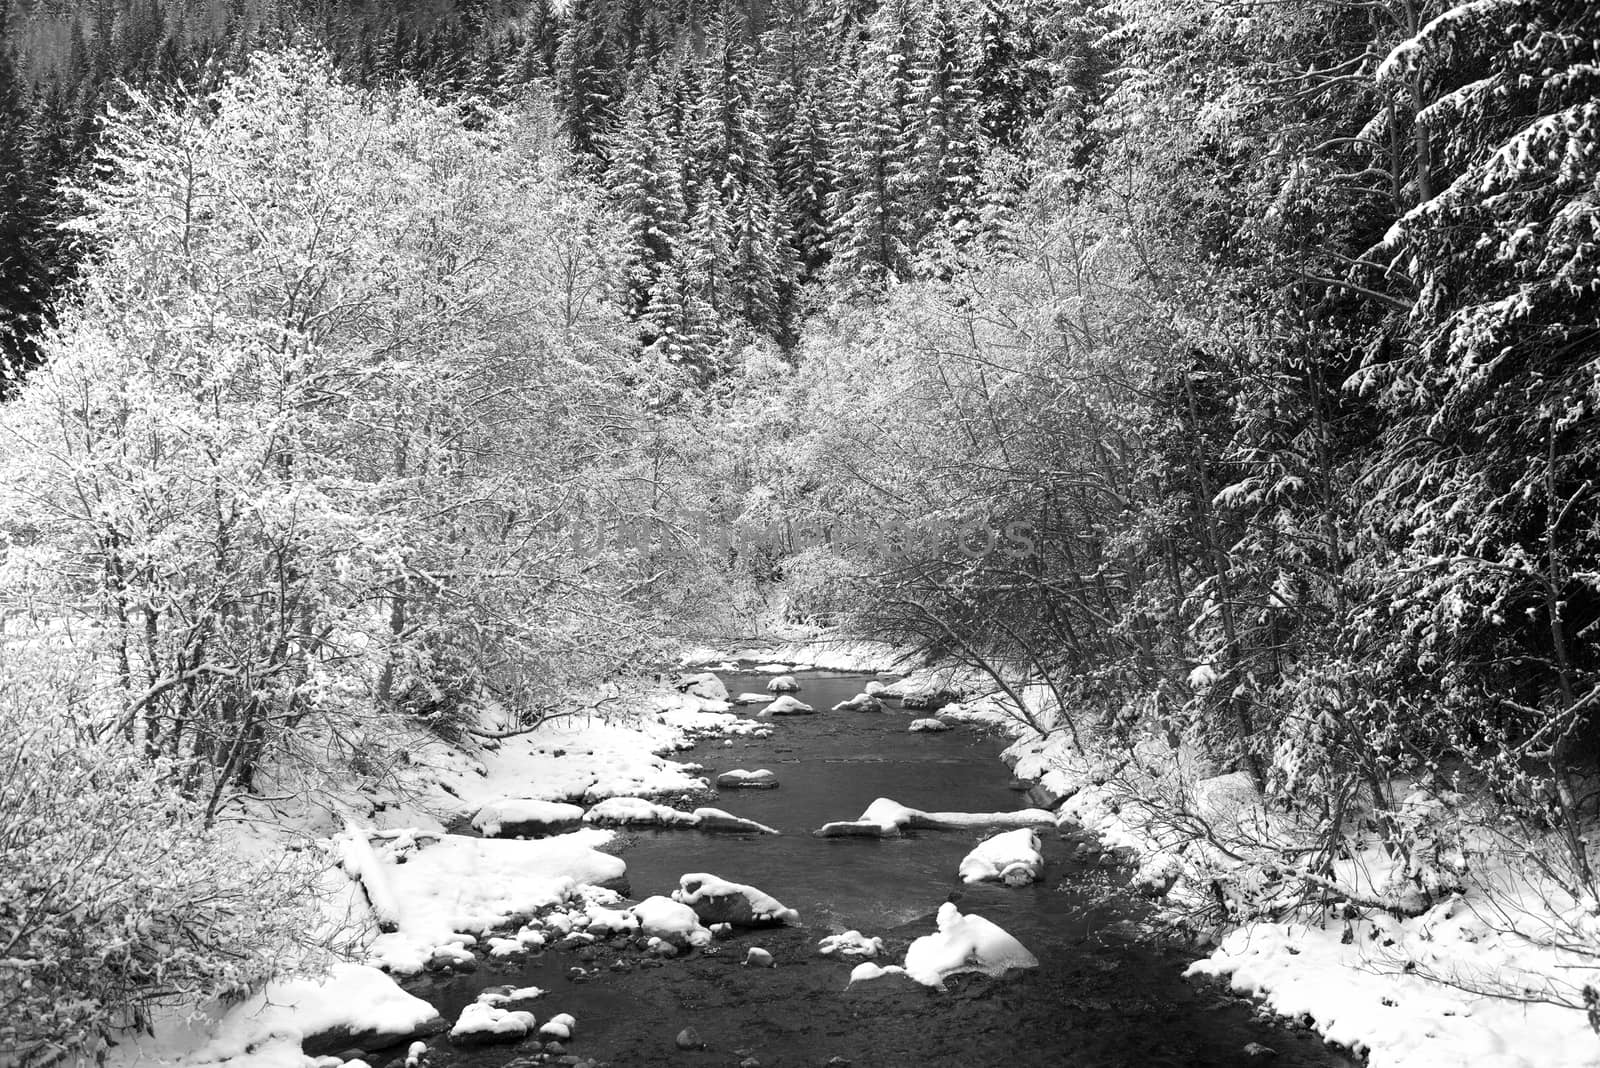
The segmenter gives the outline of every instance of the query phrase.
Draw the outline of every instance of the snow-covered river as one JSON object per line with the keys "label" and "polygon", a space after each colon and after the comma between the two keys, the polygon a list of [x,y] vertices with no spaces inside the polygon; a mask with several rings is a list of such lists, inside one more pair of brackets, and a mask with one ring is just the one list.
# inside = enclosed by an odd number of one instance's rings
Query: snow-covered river
{"label": "snow-covered river", "polygon": [[[543,986],[583,1023],[565,1063],[592,1059],[621,1068],[660,1064],[826,1065],[836,1057],[860,1066],[967,1065],[1233,1065],[1259,1062],[1255,1042],[1276,1051],[1274,1065],[1352,1064],[1312,1036],[1262,1024],[1245,1006],[1179,978],[1190,951],[1160,943],[1142,928],[1143,902],[1121,889],[1116,871],[1074,858],[1074,842],[1044,833],[1045,876],[1032,886],[964,885],[956,877],[957,864],[988,831],[912,832],[890,839],[816,838],[810,832],[829,821],[854,819],[878,796],[925,810],[991,812],[1027,807],[998,758],[1002,742],[970,727],[929,734],[907,732],[910,714],[827,713],[874,675],[802,673],[802,698],[820,714],[775,719],[771,738],[708,741],[682,757],[705,765],[709,775],[736,768],[771,769],[780,779],[777,790],[722,791],[720,807],[780,830],[781,835],[714,835],[687,829],[628,832],[616,842],[634,899],[673,891],[684,872],[709,872],[763,889],[800,913],[801,927],[753,931],[677,959],[661,960],[606,945],[487,963],[473,973],[423,977],[406,985],[452,1019],[484,989],[502,984]],[[818,939],[850,928],[883,938],[896,959],[913,938],[934,931],[933,915],[945,900],[1000,924],[1039,958],[1040,968],[1000,980],[960,975],[943,993],[888,979],[845,988],[848,965],[817,953]],[[439,1048],[432,1064],[492,1068],[538,1053],[534,1047]],[[763,689],[767,675],[723,674],[729,692]],[[778,961],[774,970],[742,966],[748,946],[766,947]],[[673,1038],[692,1026],[708,1049],[682,1052]]]}

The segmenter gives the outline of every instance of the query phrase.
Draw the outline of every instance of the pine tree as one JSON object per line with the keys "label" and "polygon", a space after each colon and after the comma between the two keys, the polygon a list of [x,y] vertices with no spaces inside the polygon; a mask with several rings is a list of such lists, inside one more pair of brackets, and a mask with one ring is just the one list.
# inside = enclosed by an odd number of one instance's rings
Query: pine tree
{"label": "pine tree", "polygon": [[919,35],[913,8],[907,0],[889,0],[871,19],[870,35],[833,131],[838,172],[829,210],[834,219],[830,274],[850,289],[871,289],[909,274],[914,239],[909,194],[914,175],[910,168],[909,152]]}
{"label": "pine tree", "polygon": [[950,0],[937,0],[929,13],[925,38],[919,51],[913,81],[912,116],[907,132],[907,169],[902,187],[921,214],[912,221],[911,241],[918,246],[931,237],[961,247],[976,236],[979,222],[983,156],[978,116],[978,100],[971,83],[974,64],[970,51],[971,27],[962,21]]}
{"label": "pine tree", "polygon": [[613,202],[623,221],[627,250],[628,310],[636,319],[650,311],[653,296],[665,270],[675,262],[687,220],[682,188],[682,165],[666,119],[666,110],[657,76],[644,76],[639,86],[629,95],[620,121],[607,146],[610,163],[607,178]]}

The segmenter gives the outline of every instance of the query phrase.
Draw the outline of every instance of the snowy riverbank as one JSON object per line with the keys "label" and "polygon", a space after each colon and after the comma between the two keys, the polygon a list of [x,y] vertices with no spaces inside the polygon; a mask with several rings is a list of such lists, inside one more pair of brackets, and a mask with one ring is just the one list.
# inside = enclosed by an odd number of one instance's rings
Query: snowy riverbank
{"label": "snowy riverbank", "polygon": [[[358,1050],[462,1025],[401,990],[393,977],[451,970],[640,922],[609,885],[625,878],[626,864],[605,850],[619,826],[716,824],[737,818],[705,805],[713,790],[702,767],[674,757],[697,742],[717,747],[771,732],[771,721],[738,711],[711,677],[683,691],[667,683],[643,684],[608,702],[605,708],[466,749],[421,736],[400,778],[296,815],[302,831],[318,833],[330,867],[323,906],[354,958],[320,978],[279,982],[237,1006],[211,1006],[189,1020],[171,1020],[115,1051],[114,1063],[227,1063],[234,1068],[331,1068]],[[1407,918],[1370,910],[1329,910],[1319,924],[1252,922],[1231,931],[1188,974],[1215,978],[1389,1068],[1474,1064],[1559,1067],[1595,1064],[1596,1044],[1581,1011],[1470,993],[1473,981],[1575,977],[1582,958],[1539,947],[1509,931],[1508,899],[1468,893]],[[979,674],[912,664],[905,652],[877,642],[792,642],[736,651],[738,660],[774,679],[806,668],[911,672],[888,688],[910,708],[960,695],[933,715],[941,723],[982,723],[1012,736],[1003,758],[1061,830],[1089,834],[1136,869],[1135,884],[1182,916],[1202,906],[1233,862],[1170,820],[1171,802],[1182,801],[1221,839],[1242,829],[1279,834],[1238,775],[1206,775],[1186,757],[1148,741],[1132,767],[1084,757],[1042,687],[1021,690],[1021,709]],[[1036,875],[1040,861],[1024,829],[1011,853],[997,861],[976,849],[961,869]],[[1376,893],[1386,877],[1383,859],[1368,851],[1338,869],[1341,876]],[[484,1003],[484,1027],[524,1027],[526,1010]],[[686,654],[684,676],[731,665],[720,650]],[[1521,900],[1521,921],[1537,917],[1541,902]],[[666,891],[652,886],[629,888],[639,896]],[[548,998],[538,1018],[564,1006]],[[513,833],[548,833],[525,842]]]}

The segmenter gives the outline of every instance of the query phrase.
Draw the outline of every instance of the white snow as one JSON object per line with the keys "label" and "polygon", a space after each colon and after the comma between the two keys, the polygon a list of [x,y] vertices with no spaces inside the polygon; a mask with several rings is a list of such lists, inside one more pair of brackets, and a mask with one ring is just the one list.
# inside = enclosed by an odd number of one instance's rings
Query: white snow
{"label": "white snow", "polygon": [[813,714],[815,710],[812,706],[786,694],[769,703],[759,714],[764,715],[794,715]]}
{"label": "white snow", "polygon": [[558,1013],[549,1019],[539,1030],[539,1036],[565,1042],[570,1040],[576,1028],[576,1020],[570,1013]]}
{"label": "white snow", "polygon": [[749,947],[744,962],[745,966],[769,968],[775,967],[775,961],[770,952],[760,947]]}
{"label": "white snow", "polygon": [[992,976],[1001,976],[1011,969],[1037,967],[1039,962],[1020,942],[993,923],[977,915],[962,915],[953,903],[947,902],[939,908],[937,919],[938,933],[917,938],[908,948],[905,960],[905,973],[916,982],[941,989],[949,975],[965,972],[979,972]]}
{"label": "white snow", "polygon": [[792,693],[800,690],[800,685],[794,676],[785,674],[777,676],[768,682],[766,688],[771,693]]}
{"label": "white snow", "polygon": [[540,830],[580,823],[584,814],[583,808],[573,804],[525,798],[506,798],[491,802],[481,807],[473,817],[471,825],[483,835],[497,837],[504,826],[531,825]]}
{"label": "white snow", "polygon": [[419,971],[438,948],[460,943],[460,933],[481,934],[513,924],[518,918],[566,900],[580,884],[604,882],[619,878],[625,873],[624,861],[593,848],[610,840],[611,832],[587,829],[536,841],[449,836],[410,850],[389,848],[379,854],[403,918],[397,931],[379,935],[368,948],[369,959],[401,974]]}
{"label": "white snow", "polygon": [[915,733],[930,733],[943,732],[952,729],[951,725],[938,718],[917,718],[908,725],[908,731]]}
{"label": "white snow", "polygon": [[1042,872],[1043,861],[1038,834],[1030,828],[1019,828],[998,834],[982,842],[961,861],[958,871],[963,882],[998,881],[1010,886],[1021,886],[1036,881]]}
{"label": "white snow", "polygon": [[438,1015],[428,1003],[401,990],[392,978],[370,965],[336,962],[323,977],[276,980],[224,1012],[204,1043],[185,1058],[198,1063],[237,1058],[270,1041],[287,1044],[297,1049],[302,1038],[342,1029],[353,1035],[372,1033],[402,1038],[438,1019]]}
{"label": "white snow", "polygon": [[1289,1016],[1308,1015],[1326,1039],[1367,1052],[1369,1068],[1422,1068],[1433,1065],[1493,1065],[1499,1068],[1579,1068],[1600,1063],[1600,1047],[1581,1010],[1481,996],[1427,979],[1424,972],[1456,982],[1468,977],[1455,967],[1471,968],[1479,981],[1516,960],[1518,949],[1507,940],[1484,930],[1458,902],[1448,922],[1426,923],[1427,918],[1357,923],[1347,944],[1340,922],[1326,929],[1299,924],[1256,923],[1230,933],[1210,958],[1194,963],[1188,973],[1226,977],[1236,991],[1260,996],[1271,1010]]}

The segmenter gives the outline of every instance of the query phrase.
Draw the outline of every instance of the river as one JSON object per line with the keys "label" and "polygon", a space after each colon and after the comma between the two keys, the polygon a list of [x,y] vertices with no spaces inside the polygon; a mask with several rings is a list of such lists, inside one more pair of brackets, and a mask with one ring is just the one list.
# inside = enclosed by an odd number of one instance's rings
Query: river
{"label": "river", "polygon": [[[1004,740],[966,725],[944,733],[908,733],[909,713],[829,713],[827,708],[858,693],[871,674],[802,673],[800,698],[818,709],[818,715],[775,718],[770,739],[709,740],[681,758],[705,764],[708,776],[734,768],[774,770],[778,790],[723,791],[719,806],[780,830],[780,836],[715,835],[685,829],[622,834],[613,847],[625,859],[633,898],[672,892],[684,872],[708,872],[764,890],[800,913],[801,927],[744,932],[705,951],[662,962],[601,941],[589,952],[554,950],[508,962],[484,961],[477,972],[415,979],[407,988],[432,1002],[448,1020],[486,988],[506,983],[545,987],[536,1015],[569,1012],[580,1022],[569,1053],[623,1068],[661,1064],[819,1066],[838,1058],[858,1066],[1217,1066],[1266,1063],[1252,1042],[1276,1051],[1274,1065],[1348,1065],[1356,1063],[1308,1033],[1268,1024],[1237,1000],[1180,978],[1194,950],[1160,939],[1145,922],[1150,906],[1125,890],[1116,870],[1075,859],[1072,842],[1044,832],[1045,876],[1032,886],[962,885],[955,875],[960,859],[990,831],[911,832],[897,839],[819,839],[810,833],[827,821],[852,819],[880,795],[925,810],[988,812],[1027,807],[998,758]],[[845,989],[852,961],[818,955],[818,939],[851,928],[886,938],[881,964],[900,959],[912,938],[934,931],[934,913],[947,899],[1002,926],[1040,958],[1040,968],[1001,979],[961,975],[942,993],[891,977]],[[532,1045],[455,1050],[438,1042],[435,1067],[496,1068],[539,1051]],[[723,673],[729,692],[764,689],[770,675]],[[778,967],[758,970],[741,964],[750,945],[769,949]],[[679,1051],[673,1037],[691,1025],[708,1047],[702,1051]]]}

